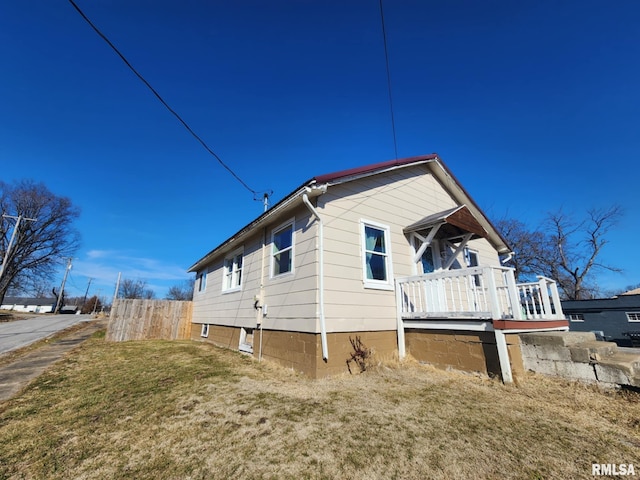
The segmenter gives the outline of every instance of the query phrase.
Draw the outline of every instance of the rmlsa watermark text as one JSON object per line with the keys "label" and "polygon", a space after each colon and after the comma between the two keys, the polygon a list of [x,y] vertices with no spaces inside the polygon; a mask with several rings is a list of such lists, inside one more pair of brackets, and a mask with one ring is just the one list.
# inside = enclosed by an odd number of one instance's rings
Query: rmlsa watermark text
{"label": "rmlsa watermark text", "polygon": [[635,470],[633,464],[601,464],[593,463],[592,466],[592,475],[597,476],[635,476]]}

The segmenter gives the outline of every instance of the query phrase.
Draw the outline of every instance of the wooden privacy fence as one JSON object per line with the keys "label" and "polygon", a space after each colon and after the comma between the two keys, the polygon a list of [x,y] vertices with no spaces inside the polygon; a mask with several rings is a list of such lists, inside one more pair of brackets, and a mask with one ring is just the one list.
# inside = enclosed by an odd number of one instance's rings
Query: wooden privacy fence
{"label": "wooden privacy fence", "polygon": [[192,301],[147,300],[139,299],[117,299],[112,306],[106,334],[106,341],[121,341],[155,339],[162,339],[173,340],[190,338]]}

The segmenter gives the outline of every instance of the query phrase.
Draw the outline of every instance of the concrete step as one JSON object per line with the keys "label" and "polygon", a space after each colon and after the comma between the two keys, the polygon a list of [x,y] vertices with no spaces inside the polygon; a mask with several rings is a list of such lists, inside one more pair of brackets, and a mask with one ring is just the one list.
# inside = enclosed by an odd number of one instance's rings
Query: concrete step
{"label": "concrete step", "polygon": [[636,387],[640,387],[640,356],[636,354],[619,351],[610,356],[604,357],[595,365],[596,378],[603,382],[631,385]]}
{"label": "concrete step", "polygon": [[588,341],[569,346],[570,353],[572,361],[584,363],[593,363],[600,362],[602,359],[610,357],[617,353],[617,345],[613,342],[594,341]]}
{"label": "concrete step", "polygon": [[520,334],[521,343],[539,346],[560,346],[567,347],[576,345],[587,342],[595,341],[595,335],[591,332],[534,332],[530,333]]}

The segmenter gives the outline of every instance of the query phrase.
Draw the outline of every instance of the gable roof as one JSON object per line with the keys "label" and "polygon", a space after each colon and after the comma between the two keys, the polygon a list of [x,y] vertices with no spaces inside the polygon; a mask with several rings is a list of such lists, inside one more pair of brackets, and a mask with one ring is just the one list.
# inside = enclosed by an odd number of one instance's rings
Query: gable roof
{"label": "gable roof", "polygon": [[265,212],[215,248],[191,266],[188,272],[197,272],[203,268],[219,255],[230,251],[246,238],[253,230],[292,208],[298,206],[298,200],[306,193],[310,196],[317,196],[326,191],[327,186],[335,185],[401,168],[423,164],[428,165],[432,173],[457,201],[466,208],[469,216],[473,218],[475,229],[480,229],[486,233],[485,237],[500,254],[509,254],[511,250],[506,241],[442,161],[436,153],[387,161],[321,175],[313,177],[301,185]]}

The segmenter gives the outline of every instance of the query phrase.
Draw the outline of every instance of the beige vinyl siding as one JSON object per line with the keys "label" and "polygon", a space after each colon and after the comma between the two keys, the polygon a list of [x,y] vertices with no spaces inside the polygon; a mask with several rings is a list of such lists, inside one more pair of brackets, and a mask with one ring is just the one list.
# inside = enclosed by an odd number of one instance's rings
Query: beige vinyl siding
{"label": "beige vinyl siding", "polygon": [[223,279],[223,271],[224,255],[210,266],[207,276],[207,283],[205,291],[194,294],[193,322],[218,325],[251,327],[255,326],[256,316],[253,299],[260,284],[261,248],[260,238],[253,238],[244,244],[243,265],[243,274],[241,290],[226,293],[222,291]]}
{"label": "beige vinyl siding", "polygon": [[[193,322],[235,327],[256,328],[259,313],[254,307],[255,299],[261,292],[261,283],[263,287],[263,304],[267,304],[267,316],[262,319],[264,328],[311,332],[317,332],[317,284],[316,225],[311,222],[309,212],[304,208],[298,208],[295,213],[276,220],[264,230],[260,229],[241,245],[232,245],[228,253],[235,251],[240,246],[244,246],[242,287],[240,291],[222,292],[224,253],[209,266],[206,290],[194,294]],[[294,271],[271,279],[271,236],[274,228],[278,228],[290,219],[294,219]],[[263,268],[262,249],[263,235],[267,236]]]}
{"label": "beige vinyl siding", "polygon": [[[427,216],[453,207],[457,204],[425,166],[414,166],[376,175],[341,185],[332,186],[318,201],[323,208],[321,212],[325,222],[325,313],[328,332],[396,329],[395,293],[391,291],[369,289],[364,287],[361,235],[361,221],[369,221],[388,226],[390,231],[390,253],[395,277],[407,276],[415,274],[410,242],[402,231],[405,227]],[[470,247],[478,251],[481,264],[497,264],[497,254],[485,239],[470,242]]]}

